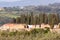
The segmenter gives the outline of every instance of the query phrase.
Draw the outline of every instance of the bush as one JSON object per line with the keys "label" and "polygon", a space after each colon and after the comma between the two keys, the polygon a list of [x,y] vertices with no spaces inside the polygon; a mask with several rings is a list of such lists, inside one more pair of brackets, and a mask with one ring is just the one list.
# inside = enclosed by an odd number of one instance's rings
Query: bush
{"label": "bush", "polygon": [[8,36],[8,32],[1,32],[1,36],[3,36],[7,37]]}
{"label": "bush", "polygon": [[45,29],[44,33],[47,33],[51,30],[47,27],[45,27]]}
{"label": "bush", "polygon": [[9,36],[16,36],[17,32],[9,32]]}

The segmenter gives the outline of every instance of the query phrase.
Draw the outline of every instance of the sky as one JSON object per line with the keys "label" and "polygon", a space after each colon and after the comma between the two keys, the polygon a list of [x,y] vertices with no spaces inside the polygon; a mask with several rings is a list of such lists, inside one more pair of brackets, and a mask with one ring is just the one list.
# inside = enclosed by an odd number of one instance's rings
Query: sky
{"label": "sky", "polygon": [[33,2],[38,4],[38,3],[40,4],[44,4],[55,3],[55,2],[60,3],[60,0],[0,0],[0,2],[4,1],[5,2],[13,2],[18,1],[27,2],[25,3],[30,2],[30,3]]}
{"label": "sky", "polygon": [[55,2],[60,2],[60,0],[0,0],[0,3],[2,1],[9,2],[20,1],[27,1],[25,2],[30,1],[38,1],[47,3],[48,2],[52,2],[50,3]]}
{"label": "sky", "polygon": [[[13,2],[19,1],[20,3],[20,5],[46,5],[54,3],[60,3],[60,0],[0,0],[0,2],[10,2],[15,3]],[[0,5],[2,5],[4,3],[1,4]],[[18,4],[17,2],[16,4]],[[4,4],[4,5],[5,5],[6,4]]]}
{"label": "sky", "polygon": [[1,1],[10,2],[19,1],[23,1],[21,0],[0,0],[1,3]]}

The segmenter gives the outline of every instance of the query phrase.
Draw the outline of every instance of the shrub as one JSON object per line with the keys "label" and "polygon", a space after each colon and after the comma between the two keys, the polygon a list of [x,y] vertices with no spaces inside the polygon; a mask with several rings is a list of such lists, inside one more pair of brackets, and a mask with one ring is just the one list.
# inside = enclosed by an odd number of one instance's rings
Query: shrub
{"label": "shrub", "polygon": [[16,36],[17,32],[9,32],[9,36]]}
{"label": "shrub", "polygon": [[47,33],[51,30],[47,27],[45,27],[45,29],[44,33]]}

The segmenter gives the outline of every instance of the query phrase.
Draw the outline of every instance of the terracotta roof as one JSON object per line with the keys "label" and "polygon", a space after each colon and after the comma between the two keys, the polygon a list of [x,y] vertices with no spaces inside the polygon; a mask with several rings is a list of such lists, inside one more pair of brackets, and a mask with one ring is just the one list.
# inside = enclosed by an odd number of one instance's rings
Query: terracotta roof
{"label": "terracotta roof", "polygon": [[17,24],[7,23],[9,24],[5,24],[2,26],[11,27],[16,27],[16,26],[20,27],[25,25],[27,24]]}
{"label": "terracotta roof", "polygon": [[15,24],[4,24],[3,26],[14,27]]}

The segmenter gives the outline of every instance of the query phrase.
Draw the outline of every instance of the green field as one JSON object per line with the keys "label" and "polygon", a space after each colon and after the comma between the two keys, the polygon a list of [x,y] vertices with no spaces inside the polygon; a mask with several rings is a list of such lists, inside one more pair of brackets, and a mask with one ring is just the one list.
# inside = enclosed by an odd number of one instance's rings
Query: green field
{"label": "green field", "polygon": [[9,13],[0,13],[0,17],[4,17],[15,18],[20,16],[15,14]]}

